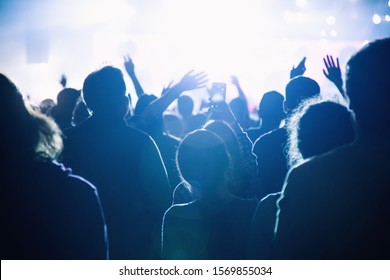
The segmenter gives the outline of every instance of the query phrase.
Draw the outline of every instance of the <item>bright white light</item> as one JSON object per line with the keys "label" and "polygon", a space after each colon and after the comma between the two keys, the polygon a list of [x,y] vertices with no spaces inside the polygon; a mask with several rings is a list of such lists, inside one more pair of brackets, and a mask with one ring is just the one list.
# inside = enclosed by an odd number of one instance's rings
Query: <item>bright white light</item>
{"label": "bright white light", "polygon": [[135,8],[122,0],[88,0],[84,1],[80,1],[76,10],[79,15],[81,23],[86,24],[94,24],[104,22],[116,21],[127,20],[132,17],[135,13]]}
{"label": "bright white light", "polygon": [[328,40],[324,38],[323,37],[320,41],[320,44],[321,48],[325,49],[328,48]]}
{"label": "bright white light", "polygon": [[386,15],[385,18],[385,20],[389,22],[390,20],[390,15]]}
{"label": "bright white light", "polygon": [[295,17],[295,21],[300,22],[306,21],[305,20],[305,15],[301,12],[297,12],[299,13],[296,13]]}
{"label": "bright white light", "polygon": [[336,21],[336,18],[333,16],[328,16],[326,20],[327,24],[330,25],[334,25]]}
{"label": "bright white light", "polygon": [[368,44],[369,42],[369,40],[365,40],[362,42],[362,46],[364,46]]}
{"label": "bright white light", "polygon": [[300,23],[304,22],[308,22],[310,19],[310,15],[300,12],[293,12],[286,10],[285,12],[284,10],[283,16],[284,20],[289,23],[292,22]]}
{"label": "bright white light", "polygon": [[388,5],[390,8],[390,0],[388,1]]}
{"label": "bright white light", "polygon": [[290,11],[286,11],[283,13],[283,17],[286,22],[292,22],[294,19],[294,14]]}
{"label": "bright white light", "polygon": [[330,34],[332,37],[336,37],[337,35],[337,31],[336,30],[332,30],[330,33]]}
{"label": "bright white light", "polygon": [[307,1],[305,0],[296,0],[296,5],[301,8],[302,8],[306,7]]}
{"label": "bright white light", "polygon": [[376,24],[380,24],[381,22],[381,18],[378,14],[374,14],[372,18],[373,23]]}
{"label": "bright white light", "polygon": [[323,28],[320,32],[321,37],[325,37],[326,36],[326,32]]}

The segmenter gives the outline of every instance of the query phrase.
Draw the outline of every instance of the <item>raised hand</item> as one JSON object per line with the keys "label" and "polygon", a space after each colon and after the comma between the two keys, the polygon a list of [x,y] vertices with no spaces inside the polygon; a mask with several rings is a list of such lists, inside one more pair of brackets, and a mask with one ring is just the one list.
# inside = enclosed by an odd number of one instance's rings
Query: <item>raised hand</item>
{"label": "raised hand", "polygon": [[135,73],[134,64],[132,60],[129,55],[127,55],[123,57],[124,59],[124,64],[126,71],[130,77],[133,83],[136,93],[138,97],[142,96],[144,93],[144,91]]}
{"label": "raised hand", "polygon": [[129,55],[127,55],[123,57],[124,59],[124,65],[126,70],[129,75],[134,75],[134,64],[132,60]]}
{"label": "raised hand", "polygon": [[162,96],[171,90],[173,81],[171,81],[167,86],[162,89],[161,96]]}
{"label": "raised hand", "polygon": [[327,70],[323,69],[323,72],[327,79],[334,83],[341,93],[343,94],[343,87],[342,89],[343,83],[342,76],[340,67],[339,60],[340,59],[336,58],[336,63],[331,55],[328,55],[323,59],[326,69]]}
{"label": "raised hand", "polygon": [[234,75],[232,75],[231,78],[231,83],[235,85],[235,86],[239,86],[239,82],[238,78]]}
{"label": "raised hand", "polygon": [[65,74],[62,74],[60,79],[59,82],[62,86],[64,88],[66,87],[67,83],[67,78]]}
{"label": "raised hand", "polygon": [[174,88],[180,92],[192,90],[201,88],[206,86],[207,80],[208,82],[207,76],[204,72],[194,73],[194,70],[191,70],[191,71],[184,75],[180,82],[173,87]]}
{"label": "raised hand", "polygon": [[163,113],[173,101],[177,99],[181,95],[183,91],[187,91],[205,87],[207,82],[207,75],[202,72],[196,73],[192,70],[183,76],[181,80],[175,86],[171,87],[172,82],[163,90],[163,94],[156,100],[149,104],[149,106],[145,110],[143,114],[146,116],[159,116],[163,114]]}
{"label": "raised hand", "polygon": [[303,58],[300,62],[296,68],[295,69],[294,64],[290,72],[290,79],[291,79],[297,76],[303,75],[305,73],[306,69],[305,65],[306,57],[303,57]]}

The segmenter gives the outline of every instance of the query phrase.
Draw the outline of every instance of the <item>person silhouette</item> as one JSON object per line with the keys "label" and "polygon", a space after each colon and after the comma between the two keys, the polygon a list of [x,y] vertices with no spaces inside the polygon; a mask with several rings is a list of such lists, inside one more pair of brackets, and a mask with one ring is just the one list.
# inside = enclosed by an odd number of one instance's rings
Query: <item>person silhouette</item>
{"label": "person silhouette", "polygon": [[385,38],[368,44],[350,58],[347,64],[346,85],[346,94],[350,101],[350,107],[356,115],[357,138],[354,143],[320,157],[315,158],[291,170],[286,181],[278,206],[278,211],[275,232],[275,254],[277,258],[288,259],[390,259],[390,227],[388,221],[390,214],[390,208],[387,200],[390,194],[388,186],[390,165],[389,160],[390,151],[388,143],[390,139],[389,126],[390,116],[389,103],[390,99],[388,81],[390,74],[390,38]]}
{"label": "person silhouette", "polygon": [[83,83],[83,97],[87,106],[92,112],[92,116],[76,127],[65,131],[66,137],[63,156],[64,163],[69,166],[76,172],[89,179],[98,189],[106,219],[110,244],[110,259],[158,259],[160,251],[160,234],[161,220],[165,211],[171,204],[170,187],[165,168],[158,149],[154,141],[146,134],[127,125],[124,119],[128,111],[128,99],[122,72],[118,69],[111,66],[107,66],[88,75]]}
{"label": "person silhouette", "polygon": [[237,89],[238,95],[240,95],[236,98],[235,98],[230,101],[229,106],[232,112],[240,125],[243,129],[250,129],[248,128],[253,127],[257,124],[256,123],[255,121],[251,119],[248,107],[248,103],[247,98],[243,90],[237,77],[233,75],[231,77],[231,82]]}
{"label": "person silhouette", "polygon": [[84,179],[73,174],[55,161],[62,149],[61,131],[52,119],[32,109],[14,84],[4,75],[0,73],[0,126],[3,132],[2,141],[0,148],[2,170],[0,174],[1,198],[1,218],[2,224],[0,253],[1,259],[39,259],[43,260],[60,259],[108,259],[107,233],[100,203],[95,187]]}
{"label": "person silhouette", "polygon": [[[280,192],[282,188],[284,180],[288,170],[286,147],[288,138],[286,126],[284,126],[263,135],[254,143],[253,150],[257,157],[258,169],[258,187],[255,195],[260,199],[271,193]],[[284,104],[285,110],[288,116],[298,107],[303,100],[317,96],[320,94],[320,88],[317,82],[309,77],[299,76],[290,80],[286,87],[286,99]]]}
{"label": "person silhouette", "polygon": [[142,101],[141,105],[146,107],[144,107],[139,114],[139,103],[137,103],[135,116],[138,116],[139,124],[140,124],[139,128],[150,135],[156,143],[159,149],[167,170],[169,181],[173,187],[180,183],[180,179],[178,175],[175,163],[175,156],[177,148],[179,144],[179,139],[167,133],[165,127],[164,127],[163,114],[172,102],[176,100],[185,91],[195,90],[204,86],[207,81],[207,75],[201,72],[195,74],[193,70],[183,76],[178,83],[165,89],[164,93],[160,98],[155,98],[152,96],[148,96],[146,100],[143,99],[148,95],[142,95],[138,102]]}
{"label": "person silhouette", "polygon": [[279,128],[283,119],[285,119],[286,115],[283,106],[284,99],[283,95],[276,91],[265,92],[259,104],[258,114],[260,121],[260,125],[257,127],[253,127],[246,130],[249,137],[253,143],[261,136],[266,133]]}
{"label": "person silhouette", "polygon": [[[342,146],[352,143],[355,138],[355,122],[353,113],[348,109],[342,105],[329,101],[323,101],[319,98],[306,99],[290,117],[287,124],[288,138],[288,154],[289,164],[292,168],[316,156],[324,154]],[[281,193],[279,192],[268,195],[259,202],[252,222],[251,243],[249,250],[249,257],[255,259],[274,259],[273,246],[274,232],[277,208],[276,203],[279,198]]]}
{"label": "person silhouette", "polygon": [[180,174],[185,182],[192,186],[196,185],[200,192],[200,197],[188,203],[172,205],[166,212],[164,216],[162,229],[162,255],[164,259],[244,259],[252,215],[257,203],[255,199],[245,200],[232,195],[229,191],[227,185],[230,176],[229,163],[230,159],[225,145],[221,139],[211,131],[203,130],[196,130],[185,137],[180,144],[177,154],[177,162]]}
{"label": "person silhouette", "polygon": [[51,115],[58,125],[62,130],[69,128],[73,126],[73,114],[75,110],[77,104],[81,95],[80,91],[72,88],[65,88],[61,90],[57,96],[57,103],[51,110]]}

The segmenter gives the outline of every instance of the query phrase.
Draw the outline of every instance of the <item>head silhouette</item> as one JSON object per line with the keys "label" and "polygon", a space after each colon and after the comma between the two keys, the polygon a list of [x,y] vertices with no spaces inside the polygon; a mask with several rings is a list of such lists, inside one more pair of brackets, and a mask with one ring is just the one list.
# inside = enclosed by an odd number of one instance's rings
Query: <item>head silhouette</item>
{"label": "head silhouette", "polygon": [[57,105],[59,106],[68,108],[69,107],[74,108],[79,99],[80,95],[81,95],[80,91],[72,88],[65,88],[58,93],[57,98]]}
{"label": "head silhouette", "polygon": [[321,155],[341,146],[351,143],[355,140],[355,123],[354,114],[349,109],[342,105],[329,101],[320,101],[314,98],[305,101],[290,118],[288,126],[290,135],[289,148],[289,155],[290,165],[294,165],[298,163],[303,159],[315,156]]}
{"label": "head silhouette", "polygon": [[151,103],[156,100],[157,100],[157,97],[155,95],[151,94],[144,94],[140,96],[136,104],[135,110],[134,111],[135,115],[141,115],[148,106]]}
{"label": "head silhouette", "polygon": [[57,105],[52,108],[51,113],[52,116],[60,127],[63,129],[72,126],[73,113],[79,100],[81,94],[78,90],[71,88],[64,88],[57,96]]}
{"label": "head silhouette", "polygon": [[180,175],[183,179],[191,184],[191,183],[195,182],[201,186],[203,194],[213,193],[214,189],[213,188],[221,185],[224,181],[224,177],[229,165],[229,157],[224,143],[217,135],[210,131],[204,130],[196,130],[185,137],[179,145],[176,157],[177,164]]}
{"label": "head silhouette", "polygon": [[298,76],[290,80],[285,89],[286,94],[285,109],[289,113],[296,109],[303,100],[314,97],[320,94],[320,87],[316,81],[310,78],[302,76]]}
{"label": "head silhouette", "polygon": [[384,139],[389,139],[389,134],[390,112],[389,108],[390,100],[389,86],[390,70],[390,37],[372,42],[367,45],[354,55],[350,59],[347,64],[346,85],[347,94],[350,100],[350,108],[355,111],[359,137],[372,137]]}
{"label": "head silhouette", "polygon": [[344,106],[333,102],[328,101],[312,105],[304,112],[299,122],[299,140],[298,145],[303,157],[305,158],[325,153],[337,147],[353,142],[355,135],[353,113]]}
{"label": "head silhouette", "polygon": [[178,98],[178,110],[181,116],[182,116],[185,118],[191,116],[192,116],[194,105],[192,98],[186,95],[183,95]]}
{"label": "head silhouette", "polygon": [[111,66],[107,66],[86,76],[88,77],[84,80],[83,89],[83,96],[87,106],[92,110],[94,114],[105,115],[117,115],[123,117],[127,114],[129,103],[128,97],[126,95],[126,87],[122,72],[118,69]]}
{"label": "head silhouette", "polygon": [[225,144],[230,156],[236,158],[237,158],[241,156],[240,152],[239,143],[236,135],[229,125],[226,122],[218,120],[210,120],[212,121],[208,121],[204,126],[204,130],[205,129],[214,133],[223,140]]}
{"label": "head silhouette", "polygon": [[260,118],[264,121],[270,120],[271,121],[280,121],[285,118],[285,113],[283,109],[283,105],[284,99],[283,95],[276,91],[269,91],[271,92],[266,92],[263,96],[259,104],[259,109],[258,113]]}

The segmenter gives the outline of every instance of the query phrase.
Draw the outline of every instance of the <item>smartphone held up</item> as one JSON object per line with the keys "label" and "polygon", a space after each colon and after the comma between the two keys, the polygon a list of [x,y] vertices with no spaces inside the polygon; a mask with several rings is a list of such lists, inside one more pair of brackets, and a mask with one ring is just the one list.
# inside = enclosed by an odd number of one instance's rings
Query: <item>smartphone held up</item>
{"label": "smartphone held up", "polygon": [[213,84],[212,82],[212,87],[210,93],[210,102],[212,106],[215,106],[223,102],[225,102],[226,98],[226,83],[222,83],[214,82]]}

